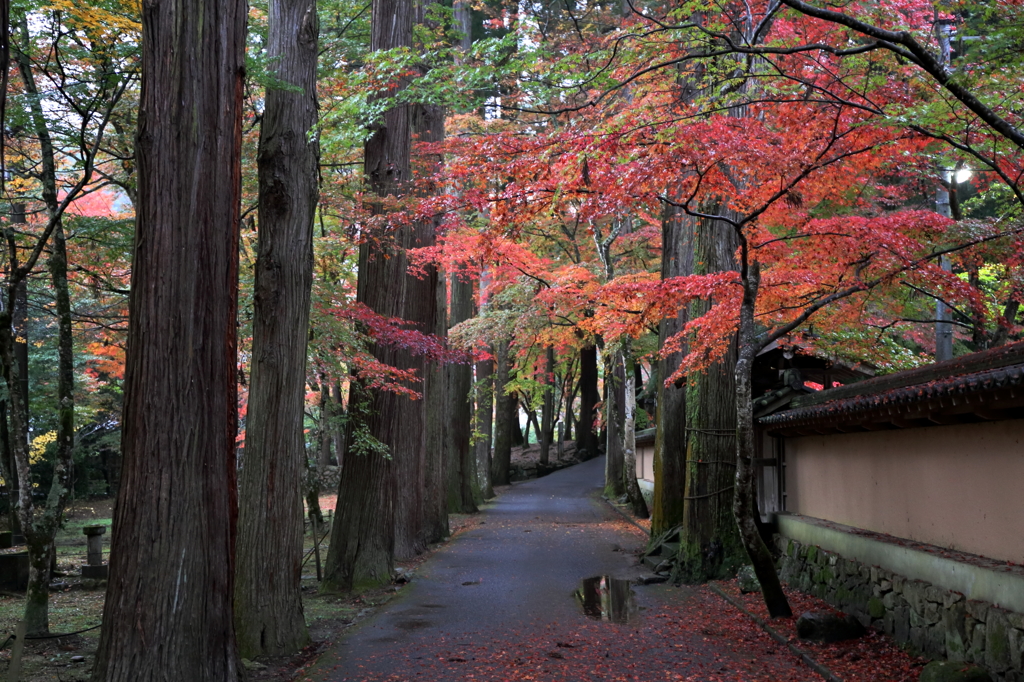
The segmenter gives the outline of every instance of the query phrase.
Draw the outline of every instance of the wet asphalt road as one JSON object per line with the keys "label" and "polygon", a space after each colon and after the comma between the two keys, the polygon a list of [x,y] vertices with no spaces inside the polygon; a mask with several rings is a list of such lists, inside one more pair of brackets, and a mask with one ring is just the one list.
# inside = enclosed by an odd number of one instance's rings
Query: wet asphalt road
{"label": "wet asphalt road", "polygon": [[[573,593],[585,578],[601,575],[631,579],[645,574],[633,552],[644,544],[645,535],[627,522],[600,498],[604,461],[601,457],[536,480],[515,484],[474,519],[475,523],[426,561],[396,599],[354,627],[298,679],[318,681],[505,680],[620,680],[671,679],[681,667],[699,675],[696,679],[720,679],[701,670],[723,670],[750,665],[763,651],[739,652],[734,645],[688,627],[698,620],[703,597],[688,590],[655,585],[634,588],[638,617],[627,624],[594,621],[585,616]],[[679,604],[694,612],[680,619]]]}

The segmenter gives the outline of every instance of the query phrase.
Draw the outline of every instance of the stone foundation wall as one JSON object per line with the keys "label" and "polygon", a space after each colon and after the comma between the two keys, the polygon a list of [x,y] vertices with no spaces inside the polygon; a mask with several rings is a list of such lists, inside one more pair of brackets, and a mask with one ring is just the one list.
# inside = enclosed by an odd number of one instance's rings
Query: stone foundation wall
{"label": "stone foundation wall", "polygon": [[971,662],[986,667],[996,680],[1004,682],[1024,682],[1024,614],[1008,611],[984,602],[965,599],[963,595],[855,561],[846,559],[837,554],[776,535],[780,556],[779,565],[780,577],[792,587],[815,596],[856,617],[865,625],[886,633],[929,657]]}

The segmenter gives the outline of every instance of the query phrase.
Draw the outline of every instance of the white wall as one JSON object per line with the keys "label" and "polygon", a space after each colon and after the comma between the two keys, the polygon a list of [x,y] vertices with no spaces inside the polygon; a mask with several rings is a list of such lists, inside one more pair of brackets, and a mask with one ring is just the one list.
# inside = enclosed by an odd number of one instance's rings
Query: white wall
{"label": "white wall", "polygon": [[793,438],[785,439],[786,510],[913,540],[1016,563],[1024,563],[1024,419],[983,423]]}

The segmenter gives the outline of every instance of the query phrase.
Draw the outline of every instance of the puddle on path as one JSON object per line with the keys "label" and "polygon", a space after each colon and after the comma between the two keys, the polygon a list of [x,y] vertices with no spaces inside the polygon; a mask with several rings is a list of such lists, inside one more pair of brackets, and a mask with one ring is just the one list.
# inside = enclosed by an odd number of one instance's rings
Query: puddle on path
{"label": "puddle on path", "polygon": [[637,616],[639,611],[631,585],[629,580],[612,578],[608,576],[597,576],[582,580],[580,588],[574,594],[582,606],[584,614],[592,619],[620,623],[629,622]]}

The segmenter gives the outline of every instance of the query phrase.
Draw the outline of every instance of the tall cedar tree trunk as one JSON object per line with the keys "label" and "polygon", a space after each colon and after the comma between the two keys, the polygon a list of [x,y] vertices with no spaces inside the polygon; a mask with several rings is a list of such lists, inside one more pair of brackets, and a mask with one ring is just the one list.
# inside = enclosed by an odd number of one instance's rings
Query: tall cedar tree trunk
{"label": "tall cedar tree trunk", "polygon": [[623,429],[625,421],[625,377],[622,364],[619,360],[618,354],[608,353],[606,357],[605,385],[606,395],[605,409],[606,439],[605,483],[604,494],[607,498],[617,499],[626,493],[624,468],[625,464],[623,445]]}
{"label": "tall cedar tree trunk", "polygon": [[593,345],[580,349],[580,396],[581,400],[580,411],[580,417],[576,427],[576,439],[577,455],[582,461],[598,456],[598,437],[594,430],[596,407],[601,398],[598,385],[597,348]]}
{"label": "tall cedar tree trunk", "polygon": [[[449,423],[447,449],[449,466],[448,503],[449,510],[456,513],[471,513],[477,511],[477,502],[480,498],[480,489],[477,479],[476,454],[471,446],[473,409],[471,392],[473,381],[471,364],[453,364],[447,366],[449,407],[447,418]],[[472,318],[474,310],[474,291],[472,282],[456,273],[451,276],[451,308],[448,322],[450,327]]]}
{"label": "tall cedar tree trunk", "polygon": [[649,512],[645,501],[640,490],[636,475],[635,417],[636,413],[636,392],[634,362],[628,341],[620,356],[625,378],[624,395],[624,419],[622,429],[623,475],[626,492],[633,514],[640,518],[648,518]]}
{"label": "tall cedar tree trunk", "polygon": [[337,437],[337,418],[340,411],[331,393],[331,383],[328,377],[321,373],[319,377],[319,417],[318,436],[319,444],[316,460],[316,469],[322,473],[331,462],[332,446],[336,445]]}
{"label": "tall cedar tree trunk", "polygon": [[[437,542],[449,535],[449,482],[450,476],[449,445],[451,437],[451,409],[448,367],[439,361],[429,363],[425,369],[423,410],[425,423],[424,490],[422,517],[420,532],[425,543]],[[435,272],[435,324],[429,331],[442,340],[447,335],[447,289],[445,277]]]}
{"label": "tall cedar tree trunk", "polygon": [[494,382],[495,404],[494,433],[494,445],[491,466],[491,481],[493,486],[508,485],[510,481],[510,470],[511,450],[513,442],[513,421],[516,417],[517,403],[516,396],[506,394],[506,386],[510,379],[510,373],[509,342],[500,340],[497,344],[497,358]]}
{"label": "tall cedar tree trunk", "polygon": [[[661,357],[656,364],[656,402],[655,413],[656,431],[654,457],[655,483],[654,487],[651,534],[657,537],[682,524],[685,489],[686,405],[686,382],[680,381],[666,386],[665,381],[680,365],[686,353],[682,351]],[[662,247],[661,280],[692,274],[693,252],[693,220],[674,207],[667,207],[662,222]],[[663,320],[659,327],[659,347],[663,347],[667,339],[681,331],[689,318],[685,306],[676,317]]]}
{"label": "tall cedar tree trunk", "polygon": [[[656,429],[654,460],[655,483],[653,497],[651,536],[657,538],[683,523],[686,470],[687,414],[685,379],[666,386],[664,381],[677,370],[688,351],[684,346],[679,352],[661,357],[651,371],[657,376],[655,417]],[[690,275],[694,272],[694,246],[695,220],[676,206],[666,205],[662,218],[662,247],[661,280]],[[676,73],[680,101],[691,104],[699,93],[696,85],[703,73],[703,66],[697,65],[697,72],[692,78],[685,68]],[[659,349],[663,347],[667,339],[682,331],[689,320],[685,305],[674,319],[664,319],[659,326]],[[699,13],[694,20],[700,21]]]}
{"label": "tall cedar tree trunk", "polygon": [[[472,513],[478,510],[477,504],[483,501],[479,471],[483,472],[486,479],[488,469],[479,469],[479,449],[472,446],[474,415],[473,380],[473,366],[468,364],[451,364],[447,367],[448,409],[447,419],[450,425],[446,446],[449,470],[448,495],[448,506],[450,511],[458,513]],[[448,320],[449,328],[473,318],[474,313],[474,284],[468,277],[469,273],[456,271],[451,274],[451,302]],[[456,0],[453,4],[453,15],[455,26],[462,34],[459,40],[460,51],[455,54],[455,61],[461,64],[472,47],[472,9],[470,4]],[[489,438],[487,446],[489,452]]]}
{"label": "tall cedar tree trunk", "polygon": [[[346,444],[340,478],[338,500],[321,590],[346,592],[386,584],[392,579],[395,551],[395,472],[400,431],[418,426],[402,424],[403,403],[409,399],[353,381],[350,390]],[[404,311],[407,270],[406,249],[411,246],[412,229],[404,225],[393,235],[383,236],[380,241],[367,241],[360,245],[356,301],[385,317],[401,317]],[[400,193],[410,175],[410,111],[408,105],[399,105],[387,111],[364,145],[364,170],[369,187],[378,198]],[[371,24],[371,50],[383,50],[411,45],[413,12],[410,0],[373,0]],[[399,367],[399,352],[379,344],[372,351],[379,361]],[[383,205],[377,201],[368,208],[377,215],[383,211]],[[415,433],[422,440],[422,430]]]}
{"label": "tall cedar tree trunk", "polygon": [[[424,379],[420,385],[410,387],[422,392],[423,398],[416,401],[404,396],[400,399],[390,442],[385,440],[391,447],[396,479],[395,520],[395,557],[402,560],[408,560],[423,552],[428,542],[439,539],[435,533],[434,504],[439,493],[442,501],[446,501],[446,487],[438,485],[445,480],[442,472],[434,469],[433,457],[440,456],[441,432],[435,430],[444,426],[427,419],[434,403],[444,404],[444,376],[422,356],[400,351],[396,354],[395,365],[404,369],[410,369]],[[436,267],[430,266],[424,278],[404,272],[401,276],[405,293],[401,317],[414,328],[425,333],[436,333],[438,329],[438,275]],[[435,243],[435,224],[433,220],[421,220],[414,223],[405,249],[432,247]],[[421,136],[430,137],[432,123],[424,118],[434,115],[419,105],[410,107],[411,127]],[[408,266],[407,254],[403,253],[400,259]]]}
{"label": "tall cedar tree trunk", "polygon": [[735,410],[737,415],[736,434],[737,441],[733,499],[732,503],[735,522],[745,550],[761,586],[762,594],[771,617],[791,617],[792,612],[783,590],[771,555],[758,530],[755,517],[758,513],[755,496],[753,459],[756,452],[753,414],[752,373],[754,360],[760,348],[756,343],[754,314],[760,281],[759,262],[749,263],[745,247],[742,253],[741,274],[743,288],[738,339],[739,352],[735,367]]}
{"label": "tall cedar tree trunk", "polygon": [[109,581],[94,681],[178,680],[222,682],[240,679],[232,606],[237,503],[235,442],[237,433],[236,340],[241,133],[246,4],[239,0],[148,0],[142,12],[142,87],[137,145],[138,201],[131,288],[122,439],[122,474],[113,525]]}
{"label": "tall cedar tree trunk", "polygon": [[[439,359],[425,364],[424,370],[423,399],[415,402],[423,415],[425,437],[422,454],[424,480],[422,505],[416,529],[422,543],[437,542],[449,535],[448,509],[448,485],[449,471],[448,446],[450,431],[448,369]],[[443,340],[447,335],[447,291],[446,280],[434,265],[428,265],[425,279],[414,278],[418,287],[409,286],[407,291],[411,294],[424,284],[431,287],[431,292],[423,291],[422,296],[430,295],[432,305],[424,306],[423,314],[430,314],[432,318],[421,328]],[[444,139],[444,107],[420,103],[413,108],[412,133],[418,143],[441,143]],[[422,177],[436,176],[442,169],[443,158],[437,154],[416,154],[416,175]],[[423,219],[417,223],[417,232],[420,236],[419,246],[430,247],[435,245],[440,221],[438,217]],[[406,305],[411,320],[415,315],[424,302],[411,295]],[[419,191],[422,195],[437,194],[433,182],[423,185],[421,180]],[[423,14],[430,5],[417,4],[417,23],[424,24],[427,20]]]}
{"label": "tall cedar tree trunk", "polygon": [[[688,375],[686,403],[686,482],[677,576],[688,583],[732,575],[745,560],[732,513],[731,495],[734,475],[736,420],[736,388],[734,383],[736,347],[733,342],[722,358],[705,371]],[[738,244],[733,230],[724,223],[702,219],[697,222],[693,256],[698,274],[735,270],[735,254]],[[710,308],[712,301],[699,300],[690,305],[691,320],[701,316]]]}
{"label": "tall cedar tree trunk", "polygon": [[479,433],[479,439],[475,444],[475,451],[477,471],[477,477],[480,487],[481,497],[486,500],[494,497],[491,475],[494,398],[494,360],[485,360],[476,363],[475,402],[475,428]]}
{"label": "tall cedar tree trunk", "polygon": [[[267,55],[276,81],[291,87],[267,86],[257,159],[259,180],[258,249],[255,272],[252,358],[245,447],[240,477],[239,526],[234,603],[236,634],[241,657],[292,655],[309,642],[301,598],[301,567],[303,551],[302,480],[307,465],[303,429],[305,400],[306,354],[313,266],[313,227],[318,196],[318,144],[312,133],[317,121],[316,80],[318,24],[315,0],[270,0]],[[322,393],[328,392],[327,380],[322,381]]]}
{"label": "tall cedar tree trunk", "polygon": [[543,465],[548,464],[550,457],[550,447],[552,442],[554,409],[554,396],[556,388],[554,377],[554,351],[553,347],[548,347],[545,353],[544,384],[545,388],[542,401],[542,411],[539,444],[540,443],[539,463]]}
{"label": "tall cedar tree trunk", "polygon": [[[29,564],[29,581],[27,586],[24,616],[28,634],[48,633],[48,598],[55,537],[71,487],[74,438],[74,368],[71,309],[67,277],[67,257],[57,185],[57,170],[55,153],[28,55],[18,49],[18,66],[29,102],[32,124],[40,145],[42,197],[47,210],[47,220],[53,225],[51,254],[48,262],[58,324],[58,403],[56,453],[53,477],[45,506],[41,512],[35,510],[29,472],[27,338],[15,339],[15,363],[19,370],[19,380],[8,384],[9,393],[14,388],[21,400],[12,401],[12,417],[18,412],[19,448],[14,450],[16,479],[23,484],[18,486],[17,513],[20,529],[26,540]],[[27,333],[27,286],[24,279],[16,284],[14,305],[17,313],[13,324]],[[29,45],[27,18],[23,15],[19,22],[23,45]]]}

